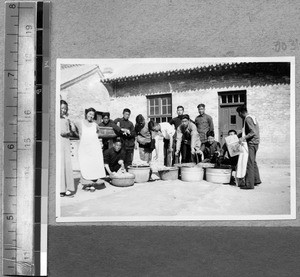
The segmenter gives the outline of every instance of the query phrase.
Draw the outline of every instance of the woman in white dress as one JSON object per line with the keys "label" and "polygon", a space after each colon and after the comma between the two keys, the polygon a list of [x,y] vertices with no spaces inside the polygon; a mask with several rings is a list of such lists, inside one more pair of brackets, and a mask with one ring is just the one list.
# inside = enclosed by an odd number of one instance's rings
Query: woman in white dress
{"label": "woman in white dress", "polygon": [[94,119],[96,112],[94,108],[90,108],[85,110],[85,118],[78,125],[80,139],[78,151],[78,157],[81,174],[82,178],[81,182],[83,185],[83,189],[88,190],[92,192],[96,190],[94,186],[98,179],[106,176],[104,166],[103,154],[100,142],[99,143],[98,134],[99,128],[97,124]]}

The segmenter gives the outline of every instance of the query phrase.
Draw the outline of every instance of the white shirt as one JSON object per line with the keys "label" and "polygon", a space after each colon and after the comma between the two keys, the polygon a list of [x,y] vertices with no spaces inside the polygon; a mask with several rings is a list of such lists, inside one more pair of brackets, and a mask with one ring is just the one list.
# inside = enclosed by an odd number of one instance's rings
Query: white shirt
{"label": "white shirt", "polygon": [[170,124],[167,122],[161,122],[163,123],[159,123],[161,128],[161,130],[160,131],[165,139],[169,139],[174,136],[175,132],[175,130],[174,126]]}

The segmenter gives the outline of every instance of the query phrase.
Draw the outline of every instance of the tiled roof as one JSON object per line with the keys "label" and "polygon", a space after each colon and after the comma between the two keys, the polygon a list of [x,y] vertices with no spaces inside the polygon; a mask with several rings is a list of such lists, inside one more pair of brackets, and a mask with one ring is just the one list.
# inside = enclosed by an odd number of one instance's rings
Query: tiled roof
{"label": "tiled roof", "polygon": [[228,67],[235,67],[240,63],[195,63],[189,62],[191,63],[182,63],[184,64],[177,63],[173,63],[149,64],[146,63],[142,64],[131,64],[126,68],[119,72],[117,72],[108,78],[102,80],[103,83],[110,83],[124,81],[129,81],[129,80],[133,81],[139,79],[147,78],[164,75],[170,76],[171,75],[182,74],[199,71],[199,72],[204,71],[216,70],[220,69],[224,69]]}
{"label": "tiled roof", "polygon": [[242,72],[246,73],[252,71],[260,71],[284,75],[289,73],[289,63],[285,62],[233,62],[229,63],[188,63],[180,64],[176,63],[170,64],[134,64],[131,65],[121,71],[116,73],[109,78],[102,79],[101,81],[105,84],[133,81],[161,77],[168,77],[198,73],[214,73],[230,71],[236,73]]}

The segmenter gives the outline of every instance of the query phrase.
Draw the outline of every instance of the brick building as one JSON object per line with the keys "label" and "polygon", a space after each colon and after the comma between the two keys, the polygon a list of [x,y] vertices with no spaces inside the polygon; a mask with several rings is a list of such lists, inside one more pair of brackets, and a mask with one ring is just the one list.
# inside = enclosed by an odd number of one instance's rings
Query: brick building
{"label": "brick building", "polygon": [[136,115],[142,114],[150,120],[155,120],[159,122],[167,121],[176,115],[176,107],[180,105],[184,106],[186,112],[193,120],[198,114],[197,105],[203,102],[206,106],[206,113],[212,116],[214,122],[216,137],[221,142],[229,129],[241,130],[242,122],[235,111],[237,106],[243,104],[247,105],[249,113],[256,116],[260,125],[261,135],[261,142],[258,154],[258,160],[274,163],[289,163],[290,155],[290,62],[246,62],[242,63],[232,63],[206,64],[190,67],[175,66],[170,70],[163,71],[158,68],[154,71],[145,70],[145,65],[139,64],[134,66],[130,69],[107,78],[102,78],[101,81],[105,86],[109,94],[111,105],[111,118],[119,117],[124,107],[132,109],[131,121],[135,120]]}

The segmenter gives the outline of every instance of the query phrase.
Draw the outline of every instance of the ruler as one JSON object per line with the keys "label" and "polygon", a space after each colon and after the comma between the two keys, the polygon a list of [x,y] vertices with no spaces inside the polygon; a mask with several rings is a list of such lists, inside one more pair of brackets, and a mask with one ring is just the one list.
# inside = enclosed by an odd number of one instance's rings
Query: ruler
{"label": "ruler", "polygon": [[3,275],[10,275],[47,276],[47,222],[48,188],[49,142],[49,42],[50,3],[45,1],[21,1],[17,2],[9,1],[5,3],[6,12],[5,19],[5,58],[4,81],[4,134],[3,202]]}

